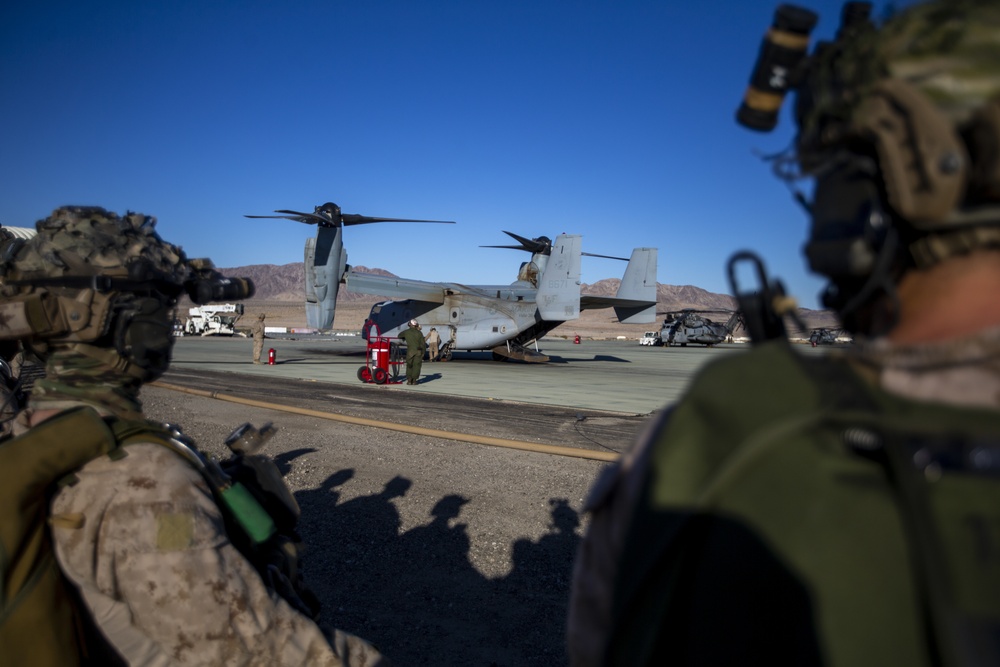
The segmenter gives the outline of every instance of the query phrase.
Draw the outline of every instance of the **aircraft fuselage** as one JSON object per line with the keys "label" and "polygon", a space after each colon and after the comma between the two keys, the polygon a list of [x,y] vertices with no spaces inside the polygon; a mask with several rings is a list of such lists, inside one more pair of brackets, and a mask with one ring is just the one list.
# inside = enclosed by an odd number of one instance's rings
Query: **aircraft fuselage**
{"label": "aircraft fuselage", "polygon": [[411,319],[416,319],[425,335],[433,327],[437,329],[444,344],[451,343],[451,350],[489,350],[517,338],[521,333],[534,329],[538,332],[531,337],[536,339],[562,322],[543,322],[537,313],[536,303],[508,288],[498,288],[500,295],[494,299],[466,293],[446,296],[443,304],[414,300],[386,301],[374,305],[369,317],[378,327],[382,335],[395,337],[405,329]]}

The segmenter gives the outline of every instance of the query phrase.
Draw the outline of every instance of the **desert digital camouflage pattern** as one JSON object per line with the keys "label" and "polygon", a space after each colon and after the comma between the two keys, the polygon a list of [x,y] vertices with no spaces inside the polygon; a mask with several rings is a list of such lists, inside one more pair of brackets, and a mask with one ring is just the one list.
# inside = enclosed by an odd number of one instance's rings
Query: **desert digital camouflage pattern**
{"label": "desert digital camouflage pattern", "polygon": [[[130,442],[122,457],[101,457],[88,462],[52,497],[50,522],[56,558],[67,579],[76,585],[95,625],[131,665],[385,665],[379,653],[362,640],[337,631],[328,639],[314,622],[268,588],[252,563],[230,541],[222,513],[205,478],[193,465],[157,441],[150,426],[148,441]],[[0,338],[22,338],[46,363],[46,377],[36,382],[20,423],[35,427],[69,409],[89,405],[103,417],[142,420],[138,393],[143,383],[157,377],[169,365],[175,300],[185,288],[203,286],[212,265],[206,260],[188,260],[179,248],[162,240],[154,231],[155,219],[139,214],[117,215],[96,207],[62,207],[37,224],[38,233],[3,264],[5,298],[0,304]],[[46,431],[30,429],[21,437],[44,449]],[[12,335],[19,311],[30,326],[22,335]]]}
{"label": "desert digital camouflage pattern", "polygon": [[128,446],[126,457],[115,462],[106,456],[88,463],[77,473],[78,483],[61,491],[52,502],[52,533],[60,568],[81,591],[83,599],[111,643],[131,664],[168,665],[285,665],[362,666],[387,664],[376,650],[361,639],[338,631],[329,643],[315,623],[290,607],[283,599],[267,590],[251,564],[229,543],[221,515],[201,474],[171,451],[159,444],[137,444]]}

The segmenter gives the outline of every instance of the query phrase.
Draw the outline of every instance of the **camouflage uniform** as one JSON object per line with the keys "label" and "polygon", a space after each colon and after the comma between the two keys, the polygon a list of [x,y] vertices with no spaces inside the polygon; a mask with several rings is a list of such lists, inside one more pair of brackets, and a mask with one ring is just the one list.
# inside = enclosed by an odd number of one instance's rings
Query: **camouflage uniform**
{"label": "camouflage uniform", "polygon": [[261,313],[253,327],[252,333],[253,341],[253,364],[261,364],[260,360],[264,344],[264,325],[265,317],[264,313]]}
{"label": "camouflage uniform", "polygon": [[265,587],[256,570],[229,541],[221,514],[203,477],[179,456],[158,444],[130,444],[126,458],[116,461],[103,457],[89,463],[76,473],[78,483],[59,492],[52,502],[52,534],[61,570],[80,591],[82,599],[110,643],[132,664],[235,665],[380,665],[380,654],[362,640],[338,631],[329,643],[315,623]]}
{"label": "camouflage uniform", "polygon": [[435,328],[432,328],[426,337],[426,343],[428,347],[429,361],[436,361],[439,354],[439,347],[441,340],[440,336]]}
{"label": "camouflage uniform", "polygon": [[[58,562],[67,579],[77,587],[85,607],[108,642],[129,664],[240,665],[385,665],[378,652],[361,639],[337,631],[329,641],[314,622],[265,585],[257,570],[233,545],[210,488],[200,472],[174,452],[152,441],[130,444],[118,460],[100,456],[75,472],[75,483],[58,489],[51,502],[51,533]],[[39,233],[7,268],[8,301],[1,303],[0,334],[20,334],[26,319],[17,308],[18,285],[29,287],[28,295],[70,297],[61,307],[90,302],[92,309],[52,318],[53,323],[69,322],[70,332],[30,332],[23,335],[46,362],[46,377],[36,382],[24,416],[32,427],[73,408],[86,405],[108,419],[143,420],[138,395],[141,384],[162,374],[169,362],[173,313],[155,302],[173,303],[161,290],[189,280],[190,263],[179,249],[158,239],[148,218],[134,213],[122,218],[101,209],[65,208],[38,224]],[[65,280],[88,274],[125,281],[99,293]],[[137,272],[134,259],[146,262]]]}

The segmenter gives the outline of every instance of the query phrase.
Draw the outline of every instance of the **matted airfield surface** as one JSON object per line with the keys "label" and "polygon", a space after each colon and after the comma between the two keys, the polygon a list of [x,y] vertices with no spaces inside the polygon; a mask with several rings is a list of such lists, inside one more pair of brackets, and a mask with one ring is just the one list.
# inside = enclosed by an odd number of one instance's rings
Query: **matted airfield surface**
{"label": "matted airfield surface", "polygon": [[204,370],[238,374],[233,380],[234,387],[247,383],[255,384],[270,377],[369,387],[378,396],[387,398],[398,392],[467,397],[609,411],[633,415],[647,415],[678,399],[695,372],[705,363],[749,348],[741,343],[710,348],[698,346],[664,348],[639,346],[636,341],[584,341],[578,344],[562,339],[543,340],[539,350],[549,355],[552,361],[542,364],[493,361],[489,352],[457,352],[451,362],[423,362],[420,385],[365,385],[358,380],[357,372],[365,362],[365,342],[357,336],[302,336],[266,339],[264,360],[270,347],[276,349],[276,365],[252,365],[252,340],[243,338],[207,337],[183,337],[176,342],[171,372]]}

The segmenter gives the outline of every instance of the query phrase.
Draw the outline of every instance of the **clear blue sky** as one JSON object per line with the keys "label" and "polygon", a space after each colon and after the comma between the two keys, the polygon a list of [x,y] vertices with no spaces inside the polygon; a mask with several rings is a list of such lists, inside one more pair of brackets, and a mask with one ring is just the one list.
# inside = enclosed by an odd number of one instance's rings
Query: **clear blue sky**
{"label": "clear blue sky", "polygon": [[[786,187],[753,152],[773,153],[787,146],[792,136],[788,107],[776,132],[762,135],[739,127],[733,118],[776,3],[760,0],[667,1],[505,0],[275,0],[61,1],[6,2],[0,12],[0,224],[28,227],[61,204],[89,204],[156,215],[162,237],[221,267],[301,261],[304,241],[315,229],[292,222],[244,219],[284,208],[309,211],[317,204],[334,200],[349,214],[455,220],[458,225],[368,225],[345,230],[350,263],[383,268],[408,278],[476,283],[508,283],[527,254],[477,247],[509,242],[502,229],[528,236],[582,233],[584,251],[627,256],[634,246],[659,247],[659,282],[729,292],[723,264],[734,250],[755,248],[807,307],[815,307],[822,281],[808,274],[800,249],[809,224]],[[840,1],[802,0],[822,17],[813,38],[831,36],[839,22]],[[584,282],[621,275],[624,263],[584,258]]]}

